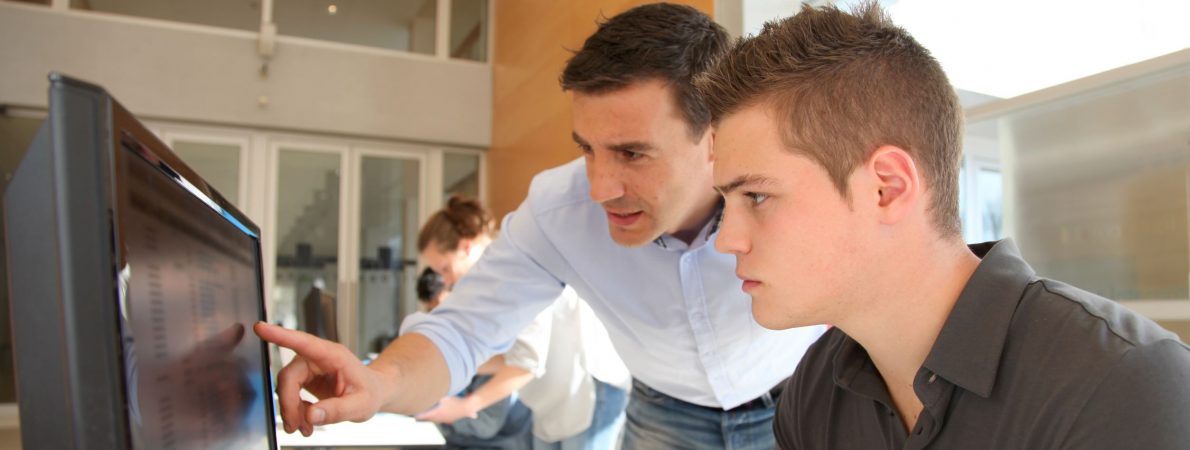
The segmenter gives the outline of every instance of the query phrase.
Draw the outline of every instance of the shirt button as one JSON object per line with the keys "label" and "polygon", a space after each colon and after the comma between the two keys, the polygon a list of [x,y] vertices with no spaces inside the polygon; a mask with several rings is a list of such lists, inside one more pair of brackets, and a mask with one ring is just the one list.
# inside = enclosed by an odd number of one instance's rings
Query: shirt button
{"label": "shirt button", "polygon": [[934,383],[937,377],[937,375],[932,373],[928,380],[928,383]]}

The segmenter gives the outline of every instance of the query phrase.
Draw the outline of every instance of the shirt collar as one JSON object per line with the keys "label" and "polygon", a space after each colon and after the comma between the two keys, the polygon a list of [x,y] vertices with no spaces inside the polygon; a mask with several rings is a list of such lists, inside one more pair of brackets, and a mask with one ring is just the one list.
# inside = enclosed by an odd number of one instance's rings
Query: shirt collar
{"label": "shirt collar", "polygon": [[669,234],[664,234],[655,239],[653,243],[664,249],[677,251],[692,248],[697,248],[711,241],[711,239],[717,232],[722,221],[723,210],[724,206],[724,201],[721,197],[715,207],[715,211],[711,218],[702,228],[699,234],[693,239],[689,245]]}
{"label": "shirt collar", "polygon": [[1022,258],[1018,249],[1010,238],[1001,241],[970,245],[970,250],[982,259],[957,300],[923,366],[957,386],[986,398],[990,397],[996,378],[1012,318],[1027,286],[1035,277],[1035,272]]}
{"label": "shirt collar", "polygon": [[883,380],[871,360],[865,349],[857,342],[840,330],[830,330],[836,332],[839,340],[839,344],[833,357],[832,366],[832,374],[835,384],[854,393],[883,403],[891,407],[891,399]]}

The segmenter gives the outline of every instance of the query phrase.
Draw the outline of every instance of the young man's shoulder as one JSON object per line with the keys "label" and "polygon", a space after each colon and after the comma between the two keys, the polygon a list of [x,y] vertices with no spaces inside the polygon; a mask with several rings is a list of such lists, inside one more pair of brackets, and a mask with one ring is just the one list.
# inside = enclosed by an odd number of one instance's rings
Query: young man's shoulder
{"label": "young man's shoulder", "polygon": [[1062,282],[1043,278],[1038,278],[1030,284],[1023,297],[1018,315],[1013,327],[1014,333],[1030,333],[1038,338],[1056,339],[1074,348],[1068,350],[1096,354],[1101,358],[1113,361],[1136,349],[1166,342],[1176,344],[1186,350],[1190,358],[1190,349],[1180,342],[1177,335],[1161,327],[1150,319],[1128,308],[1126,304],[1111,300]]}
{"label": "young man's shoulder", "polygon": [[[1190,421],[1190,366],[1190,349],[1177,336],[1122,304],[1058,281],[1039,278],[1032,281],[1022,298],[1012,325],[997,388],[1005,405],[1028,405],[1025,409],[1037,415],[1036,421],[1050,422],[1053,442],[1076,448],[1109,448],[1113,445],[1126,445],[1132,448],[1173,448],[1154,441],[1138,446],[1142,441],[1123,437],[1146,433],[1155,439],[1190,439],[1185,427],[1161,425],[1163,421]],[[1129,412],[1120,409],[1129,404]]]}

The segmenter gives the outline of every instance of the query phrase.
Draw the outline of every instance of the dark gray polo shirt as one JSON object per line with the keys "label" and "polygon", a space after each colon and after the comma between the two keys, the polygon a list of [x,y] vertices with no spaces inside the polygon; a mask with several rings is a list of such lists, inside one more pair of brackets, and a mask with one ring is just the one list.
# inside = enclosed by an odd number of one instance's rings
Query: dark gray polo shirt
{"label": "dark gray polo shirt", "polygon": [[925,406],[912,432],[907,433],[896,412],[884,382],[863,347],[840,330],[832,329],[810,348],[786,388],[778,406],[774,427],[778,445],[784,449],[1144,449],[1190,449],[1190,348],[1156,324],[1114,302],[1062,283],[1037,277],[1010,240],[970,246],[983,260],[963,291],[914,381],[914,391]]}

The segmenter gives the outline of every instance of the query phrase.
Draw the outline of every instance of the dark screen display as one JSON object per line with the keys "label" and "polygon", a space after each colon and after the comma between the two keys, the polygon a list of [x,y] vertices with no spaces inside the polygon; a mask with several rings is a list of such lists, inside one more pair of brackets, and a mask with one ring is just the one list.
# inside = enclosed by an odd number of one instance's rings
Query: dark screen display
{"label": "dark screen display", "polygon": [[118,241],[120,260],[120,314],[129,425],[134,449],[270,449],[273,429],[265,348],[251,328],[263,315],[259,268],[259,238],[211,203],[193,194],[154,158],[130,149],[119,149],[117,190],[120,199]]}

